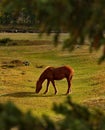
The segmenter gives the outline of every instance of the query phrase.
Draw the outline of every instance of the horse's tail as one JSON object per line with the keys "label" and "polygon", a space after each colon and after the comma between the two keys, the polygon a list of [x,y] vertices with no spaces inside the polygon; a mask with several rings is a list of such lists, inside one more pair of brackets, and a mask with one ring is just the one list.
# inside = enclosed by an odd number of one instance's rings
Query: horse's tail
{"label": "horse's tail", "polygon": [[70,79],[71,81],[74,74],[74,69],[70,69],[73,70],[71,72]]}
{"label": "horse's tail", "polygon": [[71,75],[70,78],[71,81],[73,76],[73,75]]}

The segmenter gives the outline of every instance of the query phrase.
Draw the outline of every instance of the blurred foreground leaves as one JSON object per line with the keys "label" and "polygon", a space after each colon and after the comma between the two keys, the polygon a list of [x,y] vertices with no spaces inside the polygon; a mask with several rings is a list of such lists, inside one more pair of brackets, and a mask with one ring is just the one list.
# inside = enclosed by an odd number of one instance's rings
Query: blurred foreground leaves
{"label": "blurred foreground leaves", "polygon": [[13,103],[9,102],[4,104],[0,104],[0,130],[10,130],[14,128],[17,130],[104,130],[105,128],[105,115],[104,113],[100,111],[95,109],[91,111],[87,108],[85,107],[72,102],[71,98],[69,97],[68,96],[65,102],[58,105],[56,104],[54,104],[53,109],[56,113],[62,115],[62,118],[58,121],[56,122],[51,119],[47,116],[45,115],[41,117],[43,118],[39,118],[32,115],[31,112],[24,113],[19,110]]}

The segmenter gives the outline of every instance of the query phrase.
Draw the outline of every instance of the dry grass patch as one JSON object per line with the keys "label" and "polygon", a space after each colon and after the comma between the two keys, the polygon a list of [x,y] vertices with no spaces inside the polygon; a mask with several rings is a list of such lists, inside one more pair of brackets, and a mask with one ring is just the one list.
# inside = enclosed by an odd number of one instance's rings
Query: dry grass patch
{"label": "dry grass patch", "polygon": [[100,72],[96,73],[96,75],[92,76],[90,80],[91,82],[91,84],[90,84],[93,88],[92,92],[93,91],[94,91],[99,95],[105,95],[105,71],[98,71]]}
{"label": "dry grass patch", "polygon": [[87,107],[92,108],[94,108],[102,110],[104,113],[105,111],[105,97],[97,97],[95,98],[94,98],[84,101],[84,103]]}
{"label": "dry grass patch", "polygon": [[[23,87],[25,86],[27,82],[28,82],[28,83],[33,81],[33,78],[31,77],[34,77],[30,71],[29,72],[30,66],[25,66],[21,60],[12,60],[10,61],[2,62],[0,69],[1,74],[0,72],[1,78],[0,82],[1,86],[0,89],[2,89],[2,91],[0,91],[0,95],[1,94],[3,93],[3,89],[4,87],[4,92],[6,93],[10,92],[10,90],[14,92],[16,90],[18,90],[18,88]],[[9,89],[5,89],[6,87],[8,88],[9,86]]]}

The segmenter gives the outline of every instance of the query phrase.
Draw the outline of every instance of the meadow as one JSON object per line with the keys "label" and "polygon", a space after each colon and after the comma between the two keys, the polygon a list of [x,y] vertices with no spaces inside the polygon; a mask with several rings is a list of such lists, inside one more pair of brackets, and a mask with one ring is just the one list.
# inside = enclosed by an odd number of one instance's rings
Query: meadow
{"label": "meadow", "polygon": [[[97,64],[98,58],[100,57],[101,51],[90,53],[89,52],[89,45],[84,45],[80,47],[75,49],[73,52],[64,51],[63,52],[61,47],[62,43],[57,47],[54,47],[53,43],[52,42],[52,36],[47,36],[45,35],[41,37],[38,37],[38,34],[30,33],[22,33],[24,34],[16,33],[1,33],[0,35],[0,39],[5,38],[9,38],[13,40],[17,40],[19,45],[11,46],[0,46],[0,103],[4,103],[8,101],[12,101],[13,102],[24,112],[31,110],[31,111],[34,115],[41,116],[42,114],[46,114],[57,119],[60,117],[56,116],[52,110],[52,107],[54,103],[58,103],[57,104],[61,103],[66,99],[67,95],[65,95],[65,93],[67,89],[67,83],[65,79],[58,81],[56,81],[56,86],[58,90],[58,91],[57,95],[54,95],[54,91],[51,83],[49,87],[49,91],[45,96],[43,93],[45,89],[46,85],[46,81],[44,82],[43,87],[40,93],[39,94],[35,94],[35,84],[38,78],[44,69],[48,66],[52,66],[56,67],[64,65],[69,65],[74,68],[75,72],[72,82],[72,92],[70,95],[73,101],[82,105],[86,105],[88,107],[96,107],[102,109],[104,112],[105,102],[105,71],[104,66],[105,68],[105,62],[100,65]],[[21,65],[10,66],[7,64],[10,64],[12,60],[27,61],[31,64],[29,66]],[[63,41],[67,36],[67,34],[62,34],[61,37],[61,41]],[[24,45],[20,44],[25,40],[28,41],[29,44]],[[38,45],[38,41],[40,41],[39,43]]]}

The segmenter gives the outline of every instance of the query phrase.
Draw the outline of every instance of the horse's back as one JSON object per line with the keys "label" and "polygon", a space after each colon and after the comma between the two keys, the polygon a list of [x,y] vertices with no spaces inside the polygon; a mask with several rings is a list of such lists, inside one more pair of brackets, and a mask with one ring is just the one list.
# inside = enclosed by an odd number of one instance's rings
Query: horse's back
{"label": "horse's back", "polygon": [[60,66],[62,67],[53,68],[53,73],[54,79],[57,79],[55,80],[59,79],[58,80],[61,79],[65,78],[66,76],[66,78],[69,77],[73,76],[74,71],[73,70],[71,67],[67,66]]}
{"label": "horse's back", "polygon": [[66,66],[56,67],[49,66],[45,68],[44,73],[45,74],[48,76],[49,74],[49,76],[60,77],[60,76],[63,77],[66,75],[69,75],[67,76],[71,75],[71,77],[74,73],[74,72],[73,68],[69,66]]}
{"label": "horse's back", "polygon": [[61,70],[62,73],[64,73],[72,75],[74,74],[74,71],[72,67],[70,66],[61,66],[60,70]]}
{"label": "horse's back", "polygon": [[57,71],[61,73],[62,71],[62,73],[67,72],[69,72],[73,74],[74,73],[74,69],[70,66],[64,65],[66,66],[56,67],[49,66],[45,68],[45,71],[53,71],[57,72]]}
{"label": "horse's back", "polygon": [[70,66],[63,66],[66,70],[67,68],[67,72],[68,70],[73,76],[74,72],[74,69]]}

